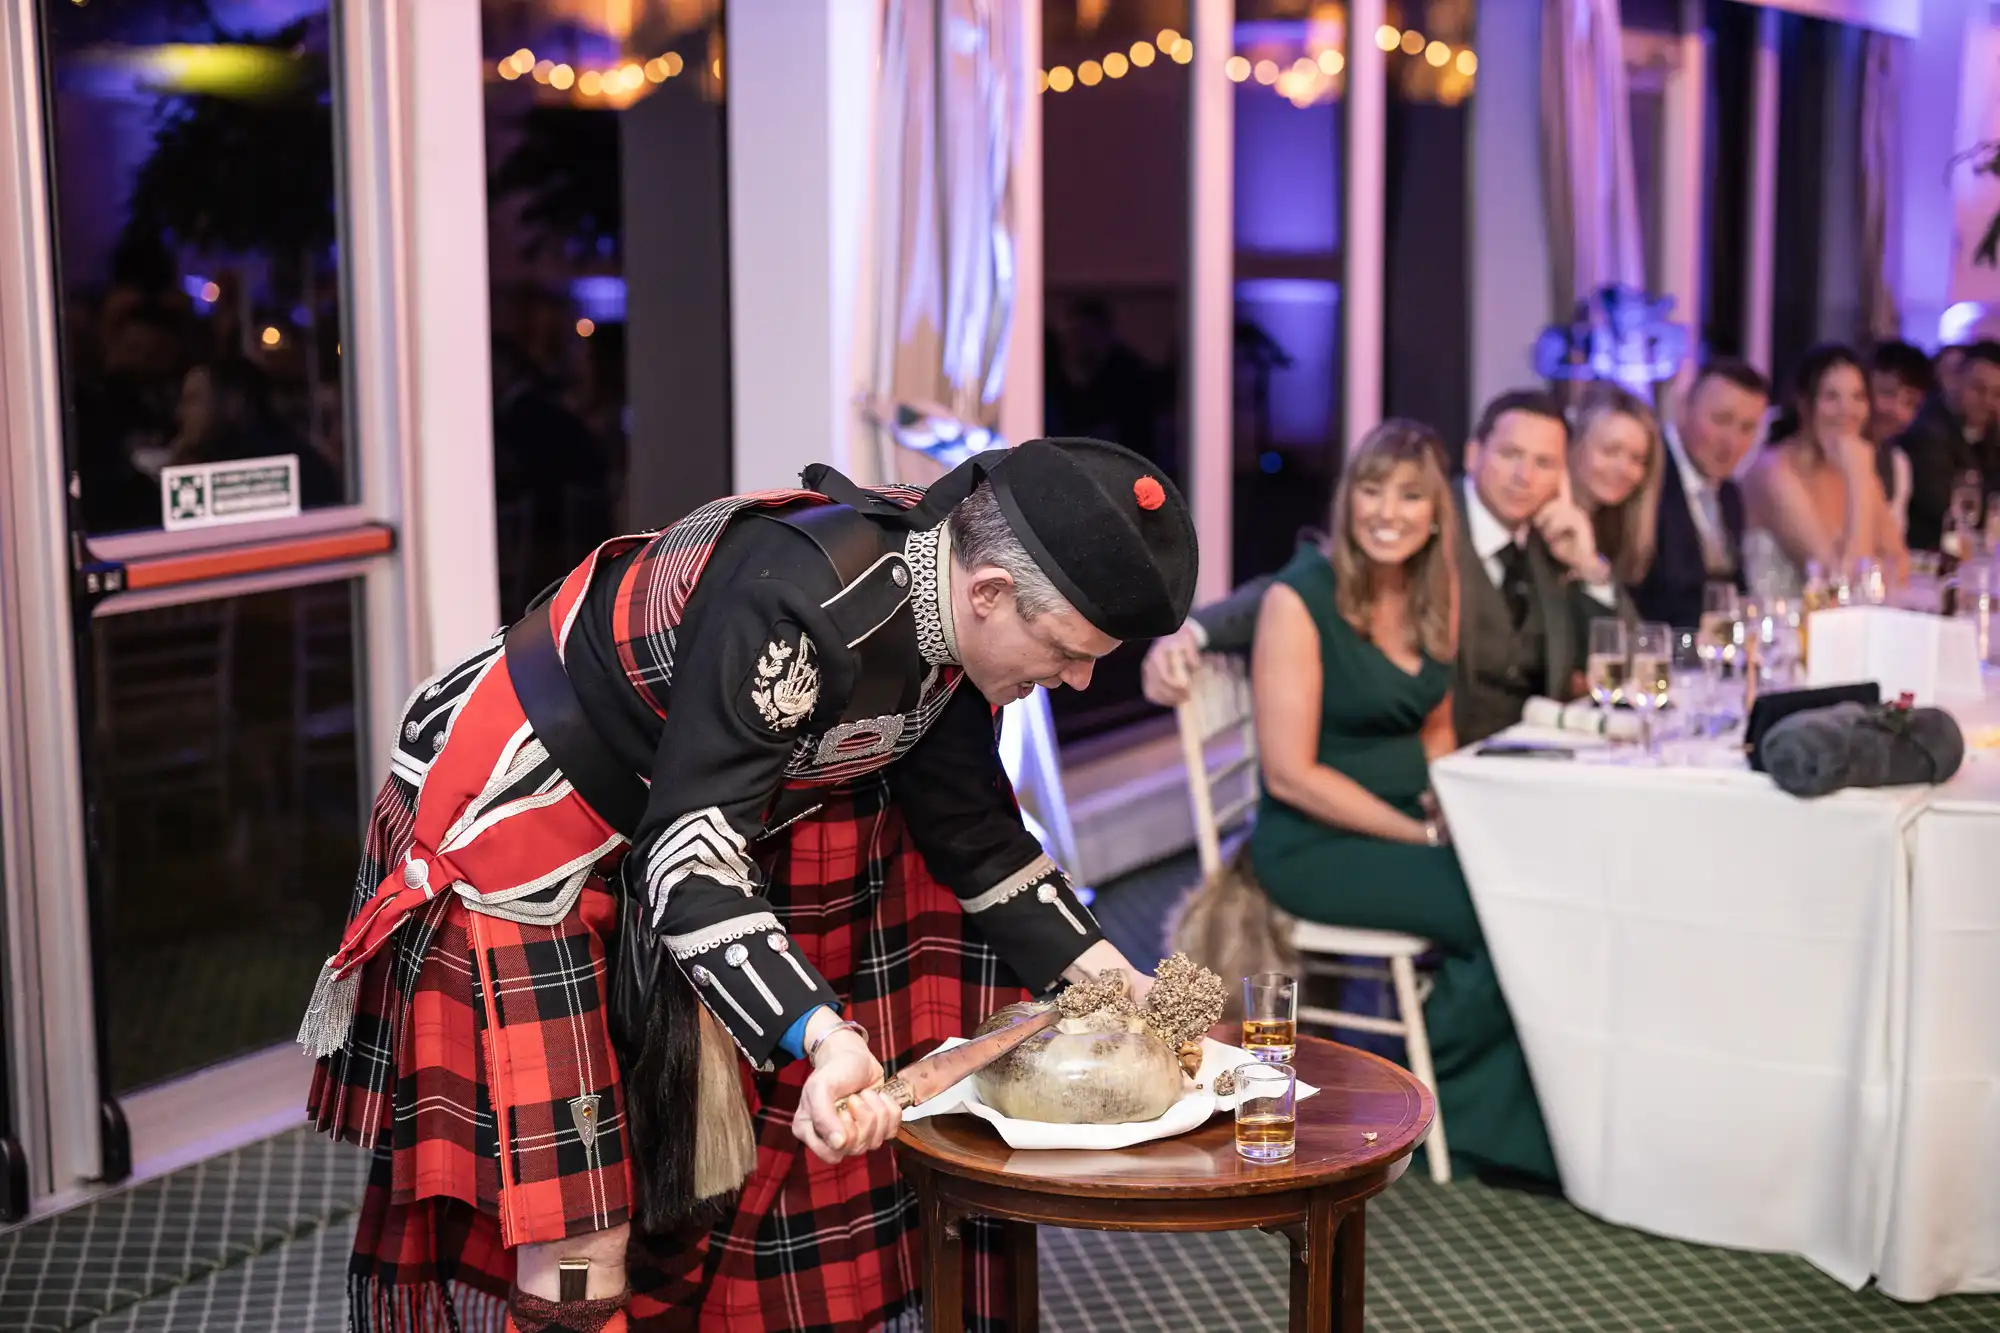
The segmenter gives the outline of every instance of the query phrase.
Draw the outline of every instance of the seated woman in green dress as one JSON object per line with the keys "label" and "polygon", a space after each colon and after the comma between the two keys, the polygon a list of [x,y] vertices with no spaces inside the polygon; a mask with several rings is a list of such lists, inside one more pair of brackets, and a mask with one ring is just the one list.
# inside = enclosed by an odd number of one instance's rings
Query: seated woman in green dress
{"label": "seated woman in green dress", "polygon": [[1449,692],[1459,598],[1453,544],[1459,532],[1438,437],[1418,423],[1391,419],[1375,429],[1353,452],[1337,490],[1327,544],[1302,547],[1264,596],[1254,640],[1252,682],[1264,792],[1248,852],[1255,876],[1277,905],[1299,917],[1329,924],[1406,932],[1433,940],[1444,957],[1425,1009],[1446,1132],[1455,1163],[1497,1183],[1554,1185],[1556,1170],[1528,1071],[1447,831],[1429,795],[1428,765],[1455,748]]}

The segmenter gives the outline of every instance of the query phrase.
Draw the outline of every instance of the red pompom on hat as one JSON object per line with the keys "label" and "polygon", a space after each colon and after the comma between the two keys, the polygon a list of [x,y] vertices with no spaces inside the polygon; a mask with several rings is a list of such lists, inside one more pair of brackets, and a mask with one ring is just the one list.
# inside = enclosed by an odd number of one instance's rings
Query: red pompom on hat
{"label": "red pompom on hat", "polygon": [[1160,509],[1166,501],[1165,492],[1158,480],[1150,476],[1142,476],[1133,482],[1133,489],[1136,501],[1140,508],[1149,512]]}

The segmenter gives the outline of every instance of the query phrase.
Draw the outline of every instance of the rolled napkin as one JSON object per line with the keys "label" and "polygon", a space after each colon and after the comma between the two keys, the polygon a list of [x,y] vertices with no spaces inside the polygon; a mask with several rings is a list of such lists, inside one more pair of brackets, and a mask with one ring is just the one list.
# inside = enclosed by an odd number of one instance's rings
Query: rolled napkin
{"label": "rolled napkin", "polygon": [[1943,783],[1955,773],[1965,757],[1964,738],[1954,718],[1935,708],[1912,708],[1899,704],[1868,706],[1850,702],[1793,714],[1774,724],[1761,740],[1759,758],[1780,789],[1799,797],[1816,797],[1846,788]]}
{"label": "rolled napkin", "polygon": [[1601,710],[1591,699],[1578,700],[1566,705],[1546,697],[1537,696],[1529,699],[1524,707],[1522,722],[1534,726],[1603,736],[1611,740],[1638,741],[1643,735],[1642,720],[1637,713]]}

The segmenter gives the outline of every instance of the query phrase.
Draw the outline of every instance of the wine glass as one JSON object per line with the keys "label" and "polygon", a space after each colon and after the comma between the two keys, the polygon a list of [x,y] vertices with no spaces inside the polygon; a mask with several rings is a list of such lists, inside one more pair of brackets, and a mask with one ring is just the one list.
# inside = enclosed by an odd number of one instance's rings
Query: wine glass
{"label": "wine glass", "polygon": [[1631,629],[1629,637],[1629,662],[1623,689],[1626,700],[1641,713],[1646,752],[1651,756],[1659,753],[1652,719],[1654,714],[1668,705],[1671,695],[1672,636],[1668,625],[1654,622],[1643,622]]}
{"label": "wine glass", "polygon": [[1731,582],[1709,582],[1704,586],[1702,611],[1698,628],[1701,659],[1708,672],[1712,687],[1719,687],[1724,667],[1734,662],[1736,653],[1734,628],[1741,616],[1741,605],[1738,590]]}
{"label": "wine glass", "polygon": [[1674,713],[1680,720],[1675,731],[1686,738],[1706,735],[1707,711],[1710,701],[1710,684],[1699,631],[1693,628],[1676,628],[1671,631],[1670,670],[1670,688]]}
{"label": "wine glass", "polygon": [[1862,557],[1854,560],[1852,582],[1855,601],[1868,605],[1882,605],[1887,602],[1888,592],[1885,566],[1881,560],[1873,557]]}
{"label": "wine glass", "polygon": [[1586,678],[1591,696],[1602,710],[1610,710],[1620,700],[1626,672],[1628,656],[1627,626],[1624,621],[1616,618],[1596,618],[1589,621],[1587,647]]}
{"label": "wine glass", "polygon": [[1980,528],[1983,515],[1983,476],[1976,470],[1966,470],[1957,477],[1951,495],[1951,509],[1961,528],[1968,533]]}

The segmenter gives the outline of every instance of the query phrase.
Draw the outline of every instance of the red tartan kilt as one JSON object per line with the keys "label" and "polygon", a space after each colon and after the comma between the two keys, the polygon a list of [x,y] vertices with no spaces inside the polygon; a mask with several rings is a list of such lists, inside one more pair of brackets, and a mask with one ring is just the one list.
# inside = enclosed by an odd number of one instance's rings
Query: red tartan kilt
{"label": "red tartan kilt", "polygon": [[[361,1218],[351,1281],[358,1327],[403,1330],[448,1296],[476,1324],[482,1297],[503,1295],[512,1279],[511,1245],[579,1234],[625,1221],[630,1190],[623,1096],[604,1021],[604,938],[615,919],[611,892],[593,880],[575,910],[555,927],[525,926],[471,912],[454,898],[404,930],[429,933],[406,1010],[395,1039],[393,1105],[365,1118],[331,1109],[359,1091],[324,1063],[313,1096],[319,1122],[352,1138],[361,1119],[390,1122]],[[636,1328],[871,1330],[913,1306],[921,1287],[921,1249],[915,1198],[899,1178],[890,1149],[828,1167],[801,1149],[789,1129],[808,1066],[793,1061],[755,1080],[759,1164],[731,1219],[699,1238],[635,1240],[631,1260]],[[893,1071],[1024,995],[984,943],[970,937],[956,897],[929,875],[879,777],[833,793],[824,807],[759,848],[774,907],[800,951],[823,973]],[[997,1236],[974,1235],[968,1248],[967,1326],[1000,1328],[1009,1287]],[[602,1098],[595,1153],[584,1153],[567,1115],[567,1100],[588,1091]],[[362,994],[392,993],[385,981],[399,950],[385,950],[370,963]],[[502,1160],[495,1125],[509,1125],[509,1151]]]}

